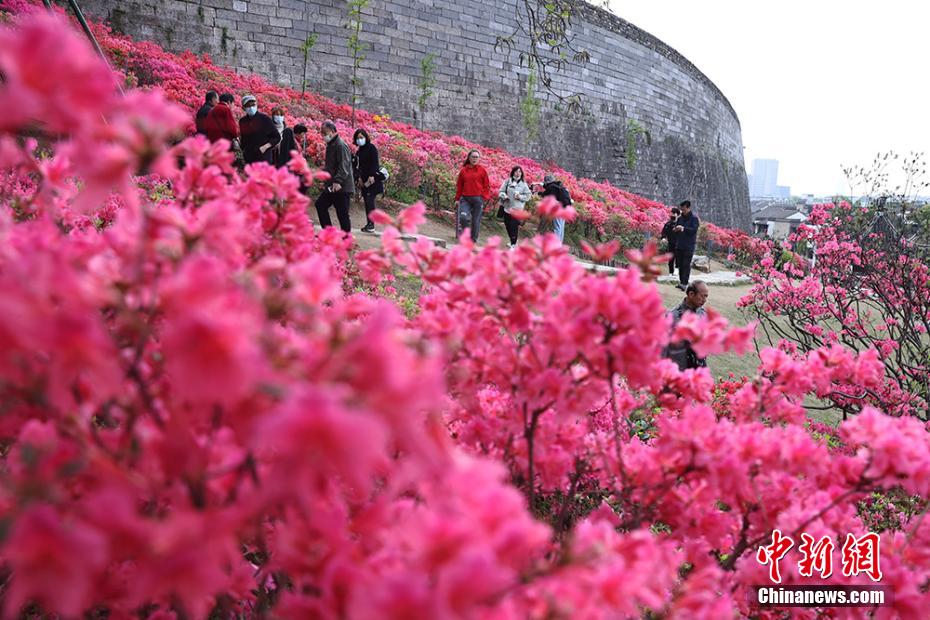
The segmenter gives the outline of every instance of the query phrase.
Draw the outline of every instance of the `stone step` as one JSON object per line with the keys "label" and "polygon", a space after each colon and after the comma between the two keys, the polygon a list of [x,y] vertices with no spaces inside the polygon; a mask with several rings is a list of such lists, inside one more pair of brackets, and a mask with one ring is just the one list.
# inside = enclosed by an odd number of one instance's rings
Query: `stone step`
{"label": "stone step", "polygon": [[[400,238],[405,241],[414,242],[420,239],[425,239],[433,242],[438,247],[447,248],[447,240],[419,234],[415,235],[404,233],[400,233]],[[382,235],[382,231],[376,230],[373,232],[367,232],[359,231],[353,234],[362,235],[367,235],[380,238]]]}

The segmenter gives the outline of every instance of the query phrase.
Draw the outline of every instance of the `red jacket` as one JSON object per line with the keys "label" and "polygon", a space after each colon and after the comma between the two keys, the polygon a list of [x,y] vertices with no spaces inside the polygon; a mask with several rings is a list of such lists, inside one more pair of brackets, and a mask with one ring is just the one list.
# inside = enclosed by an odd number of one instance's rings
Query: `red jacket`
{"label": "red jacket", "polygon": [[210,111],[204,123],[207,137],[212,143],[223,138],[231,141],[235,138],[239,138],[239,126],[228,104],[220,102]]}
{"label": "red jacket", "polygon": [[481,196],[485,202],[491,199],[491,188],[487,170],[481,165],[474,165],[466,164],[460,171],[457,179],[456,188],[456,203],[463,196]]}

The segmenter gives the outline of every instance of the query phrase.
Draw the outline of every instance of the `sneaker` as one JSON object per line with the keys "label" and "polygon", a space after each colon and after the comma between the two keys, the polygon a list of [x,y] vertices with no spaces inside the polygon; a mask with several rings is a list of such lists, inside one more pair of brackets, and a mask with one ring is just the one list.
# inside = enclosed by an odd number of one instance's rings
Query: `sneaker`
{"label": "sneaker", "polygon": [[512,251],[516,249],[516,244],[510,244],[509,246],[509,250]]}
{"label": "sneaker", "polygon": [[361,232],[369,233],[373,233],[375,231],[375,227],[373,223],[369,223],[364,226],[365,227],[360,228]]}

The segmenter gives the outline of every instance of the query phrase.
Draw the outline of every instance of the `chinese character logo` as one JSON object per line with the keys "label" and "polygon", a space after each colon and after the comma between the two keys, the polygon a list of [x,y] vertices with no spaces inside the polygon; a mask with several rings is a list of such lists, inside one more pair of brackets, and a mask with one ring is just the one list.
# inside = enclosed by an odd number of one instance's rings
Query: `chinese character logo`
{"label": "chinese character logo", "polygon": [[783,537],[779,529],[774,529],[772,535],[772,544],[761,547],[757,550],[756,559],[760,564],[769,566],[769,572],[770,580],[775,583],[781,583],[781,578],[779,562],[794,545],[794,541],[789,537]]}

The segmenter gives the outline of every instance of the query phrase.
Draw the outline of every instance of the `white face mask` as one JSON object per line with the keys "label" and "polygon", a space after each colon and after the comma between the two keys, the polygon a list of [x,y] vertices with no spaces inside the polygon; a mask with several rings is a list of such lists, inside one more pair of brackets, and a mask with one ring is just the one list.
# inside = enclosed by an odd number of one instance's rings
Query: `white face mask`
{"label": "white face mask", "polygon": [[253,116],[257,111],[257,107],[255,106],[250,106],[245,108],[245,111],[248,116]]}
{"label": "white face mask", "polygon": [[329,142],[335,137],[335,134],[328,134],[323,136],[324,141],[328,143]]}
{"label": "white face mask", "polygon": [[361,137],[356,140],[356,144],[360,147],[365,145],[366,143],[366,139],[362,137]]}
{"label": "white face mask", "polygon": [[279,124],[283,124],[284,120],[284,116],[281,116],[277,115],[272,117],[274,122]]}

